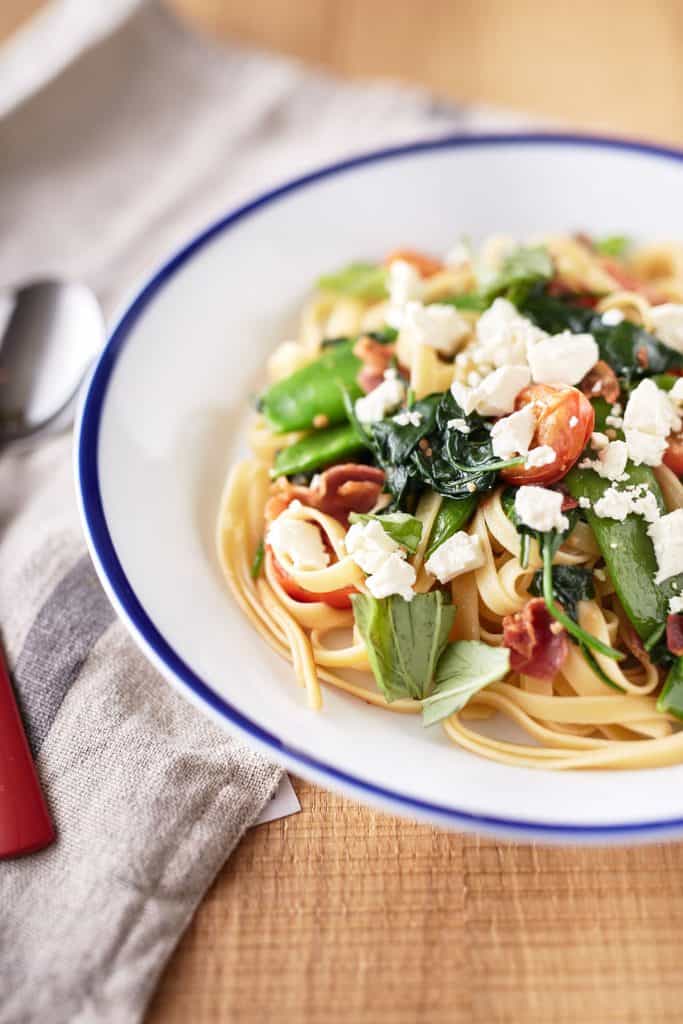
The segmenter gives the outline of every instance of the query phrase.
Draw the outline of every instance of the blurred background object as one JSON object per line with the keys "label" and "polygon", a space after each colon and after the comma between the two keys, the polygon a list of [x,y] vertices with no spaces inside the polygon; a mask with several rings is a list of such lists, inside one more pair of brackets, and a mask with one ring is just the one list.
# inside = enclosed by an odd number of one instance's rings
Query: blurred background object
{"label": "blurred background object", "polygon": [[[445,98],[511,108],[580,127],[603,130],[683,144],[683,5],[675,0],[624,0],[620,3],[579,1],[569,4],[527,0],[423,0],[315,0],[166,0],[167,5],[189,23],[216,37],[287,54],[340,75],[355,77],[387,77],[426,86]],[[0,38],[4,38],[44,4],[45,0],[2,0],[0,7]]]}

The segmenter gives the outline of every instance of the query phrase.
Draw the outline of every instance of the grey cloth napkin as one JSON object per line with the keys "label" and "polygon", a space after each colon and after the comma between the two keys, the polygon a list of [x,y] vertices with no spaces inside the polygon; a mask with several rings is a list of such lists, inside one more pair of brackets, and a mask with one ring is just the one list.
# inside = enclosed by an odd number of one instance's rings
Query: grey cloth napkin
{"label": "grey cloth napkin", "polygon": [[[68,438],[57,438],[31,451],[14,450],[0,456],[0,626],[14,681],[59,837],[54,847],[30,858],[0,864],[0,1024],[139,1021],[165,961],[217,870],[276,788],[281,771],[225,733],[175,695],[146,662],[115,618],[85,553],[75,509]],[[214,45],[191,35],[155,6],[145,7],[0,123],[0,285],[51,274],[84,279],[96,289],[109,318],[146,271],[205,222],[261,189],[343,154],[424,135],[500,125],[500,116],[443,107],[419,90],[338,83],[283,60]]]}

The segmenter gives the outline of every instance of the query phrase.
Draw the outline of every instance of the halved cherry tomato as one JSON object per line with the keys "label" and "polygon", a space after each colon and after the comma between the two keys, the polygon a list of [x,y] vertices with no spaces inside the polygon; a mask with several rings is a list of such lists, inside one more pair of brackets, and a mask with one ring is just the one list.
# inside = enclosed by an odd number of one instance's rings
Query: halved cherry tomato
{"label": "halved cherry tomato", "polygon": [[557,388],[542,384],[533,384],[524,389],[517,397],[515,405],[517,411],[533,402],[536,427],[531,447],[547,445],[555,450],[556,458],[551,464],[526,469],[522,466],[511,467],[501,471],[501,475],[507,482],[515,484],[550,484],[563,478],[580,456],[594,429],[595,417],[592,405],[580,391],[572,387]]}
{"label": "halved cherry tomato", "polygon": [[429,277],[444,269],[443,263],[437,259],[428,255],[415,250],[407,249],[397,249],[391,251],[386,257],[384,262],[387,266],[396,260],[401,260],[411,264],[420,274],[423,277]]}
{"label": "halved cherry tomato", "polygon": [[674,473],[679,477],[683,476],[683,431],[678,432],[670,435],[668,441],[668,447],[663,457],[664,464]]}
{"label": "halved cherry tomato", "polygon": [[340,610],[347,610],[351,608],[350,596],[357,592],[353,586],[330,592],[320,593],[315,593],[299,586],[296,582],[281,566],[270,546],[268,549],[272,557],[272,563],[275,574],[286,593],[295,600],[305,603],[323,602],[333,608]]}

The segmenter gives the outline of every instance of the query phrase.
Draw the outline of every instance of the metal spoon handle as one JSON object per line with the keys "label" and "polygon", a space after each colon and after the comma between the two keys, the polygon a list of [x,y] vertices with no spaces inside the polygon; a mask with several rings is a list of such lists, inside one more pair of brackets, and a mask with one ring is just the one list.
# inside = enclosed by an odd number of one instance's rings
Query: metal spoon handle
{"label": "metal spoon handle", "polygon": [[49,845],[55,839],[55,831],[41,789],[8,674],[3,654],[0,648],[0,859],[35,852]]}

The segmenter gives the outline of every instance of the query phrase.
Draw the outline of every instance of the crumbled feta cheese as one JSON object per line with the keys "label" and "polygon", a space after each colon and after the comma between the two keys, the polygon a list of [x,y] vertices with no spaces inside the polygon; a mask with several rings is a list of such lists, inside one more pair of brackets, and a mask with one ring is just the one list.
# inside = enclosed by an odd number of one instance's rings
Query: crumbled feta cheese
{"label": "crumbled feta cheese", "polygon": [[599,358],[599,349],[592,334],[573,334],[566,330],[560,334],[549,337],[527,346],[527,356],[534,382],[556,385],[575,385],[591,370]]}
{"label": "crumbled feta cheese", "polygon": [[651,379],[644,379],[631,393],[624,413],[623,426],[630,459],[637,465],[642,464],[653,466],[660,465],[667,446],[668,433],[681,429],[681,419],[666,392],[659,389]]}
{"label": "crumbled feta cheese", "polygon": [[598,451],[605,448],[610,443],[608,437],[604,433],[596,431],[591,434],[590,444],[593,449]]}
{"label": "crumbled feta cheese", "polygon": [[466,420],[462,418],[454,418],[447,421],[447,428],[454,429],[464,434],[468,434],[472,431],[468,425]]}
{"label": "crumbled feta cheese", "polygon": [[623,313],[617,307],[604,312],[601,317],[602,323],[607,326],[616,326],[622,322],[625,318]]}
{"label": "crumbled feta cheese", "polygon": [[456,381],[451,387],[452,394],[467,416],[474,410],[484,416],[501,416],[513,411],[515,400],[520,391],[530,383],[530,371],[524,366],[503,366],[491,373],[475,388],[469,388]]}
{"label": "crumbled feta cheese", "polygon": [[671,598],[669,603],[668,610],[669,614],[678,614],[683,613],[683,596],[677,595]]}
{"label": "crumbled feta cheese", "polygon": [[273,550],[278,560],[289,559],[295,570],[321,570],[329,564],[329,555],[325,549],[318,527],[312,523],[289,516],[280,515],[272,523],[267,531],[266,541]]}
{"label": "crumbled feta cheese", "polygon": [[424,285],[420,274],[412,264],[406,261],[398,259],[390,263],[388,279],[389,304],[386,316],[386,320],[389,325],[397,329],[401,328],[404,317],[406,304],[415,300],[419,301],[423,298]]}
{"label": "crumbled feta cheese", "polygon": [[591,505],[590,499],[584,496],[578,497],[578,504],[580,508],[585,509],[590,509]]}
{"label": "crumbled feta cheese", "polygon": [[426,571],[439,579],[440,583],[445,584],[457,576],[485,565],[485,558],[479,537],[475,535],[471,536],[464,531],[458,531],[438,547],[425,564]]}
{"label": "crumbled feta cheese", "polygon": [[345,541],[346,550],[353,560],[364,572],[369,574],[377,572],[390,555],[397,553],[404,557],[405,553],[398,543],[388,534],[377,520],[369,520],[366,522],[356,523],[351,526],[346,534]]}
{"label": "crumbled feta cheese", "polygon": [[677,403],[683,403],[683,377],[679,377],[669,392],[669,398]]}
{"label": "crumbled feta cheese", "polygon": [[586,459],[580,463],[580,468],[587,468],[592,469],[602,477],[614,481],[623,476],[628,458],[628,451],[625,442],[617,440],[609,443],[598,451],[598,458],[594,460]]}
{"label": "crumbled feta cheese", "polygon": [[396,409],[404,401],[405,389],[403,382],[396,377],[386,379],[375,389],[355,402],[355,413],[359,421],[363,423],[372,423],[384,419],[386,415]]}
{"label": "crumbled feta cheese", "polygon": [[541,445],[531,450],[528,454],[524,466],[527,469],[541,467],[555,462],[557,457],[555,449],[551,446],[545,445]]}
{"label": "crumbled feta cheese", "polygon": [[610,415],[606,415],[605,420],[606,424],[616,429],[620,429],[623,425],[623,418],[618,416]]}
{"label": "crumbled feta cheese", "polygon": [[648,533],[653,542],[659,570],[654,581],[659,584],[673,576],[683,573],[683,509],[679,508],[661,517],[650,525]]}
{"label": "crumbled feta cheese", "polygon": [[610,413],[614,416],[621,416],[623,412],[623,406],[619,403],[615,403],[611,408]]}
{"label": "crumbled feta cheese", "polygon": [[415,593],[412,588],[416,578],[416,573],[414,567],[397,553],[389,556],[375,573],[366,578],[366,585],[373,597],[380,599],[394,595],[399,595],[407,601],[411,601]]}
{"label": "crumbled feta cheese", "polygon": [[669,347],[683,354],[683,304],[665,303],[651,307],[649,313],[654,333]]}
{"label": "crumbled feta cheese", "polygon": [[495,367],[506,365],[525,365],[527,361],[527,346],[548,337],[546,333],[519,314],[515,306],[507,299],[497,298],[478,320],[476,328],[480,351],[478,356],[471,350],[472,357],[479,362],[489,362]]}
{"label": "crumbled feta cheese", "polygon": [[573,429],[574,428],[579,424],[579,419],[575,416],[571,416],[569,420],[569,427]]}
{"label": "crumbled feta cheese", "polygon": [[411,425],[417,427],[421,425],[422,421],[422,415],[417,411],[409,411],[399,413],[393,417],[393,421],[400,426],[404,426]]}
{"label": "crumbled feta cheese", "polygon": [[595,502],[594,511],[601,518],[610,518],[622,521],[630,514],[642,515],[646,521],[651,523],[656,521],[660,514],[656,499],[653,493],[647,490],[646,485],[642,484],[628,487],[620,490],[613,486],[609,487],[599,500]]}
{"label": "crumbled feta cheese", "polygon": [[532,438],[536,428],[536,420],[533,410],[529,405],[508,416],[498,420],[493,426],[491,433],[492,447],[493,454],[498,458],[507,459],[518,454],[526,454],[529,450]]}
{"label": "crumbled feta cheese", "polygon": [[401,326],[402,332],[412,343],[429,347],[446,356],[452,356],[469,333],[470,329],[468,321],[451,305],[437,303],[426,306],[419,302],[411,301],[406,304]]}
{"label": "crumbled feta cheese", "polygon": [[562,514],[563,494],[558,491],[549,490],[542,487],[524,485],[517,490],[515,498],[515,511],[521,523],[529,528],[543,532],[554,530],[562,531],[568,528],[569,524],[567,517]]}
{"label": "crumbled feta cheese", "polygon": [[449,249],[444,258],[444,262],[446,266],[453,269],[462,267],[471,261],[471,252],[470,248],[466,242],[462,240],[457,242]]}

